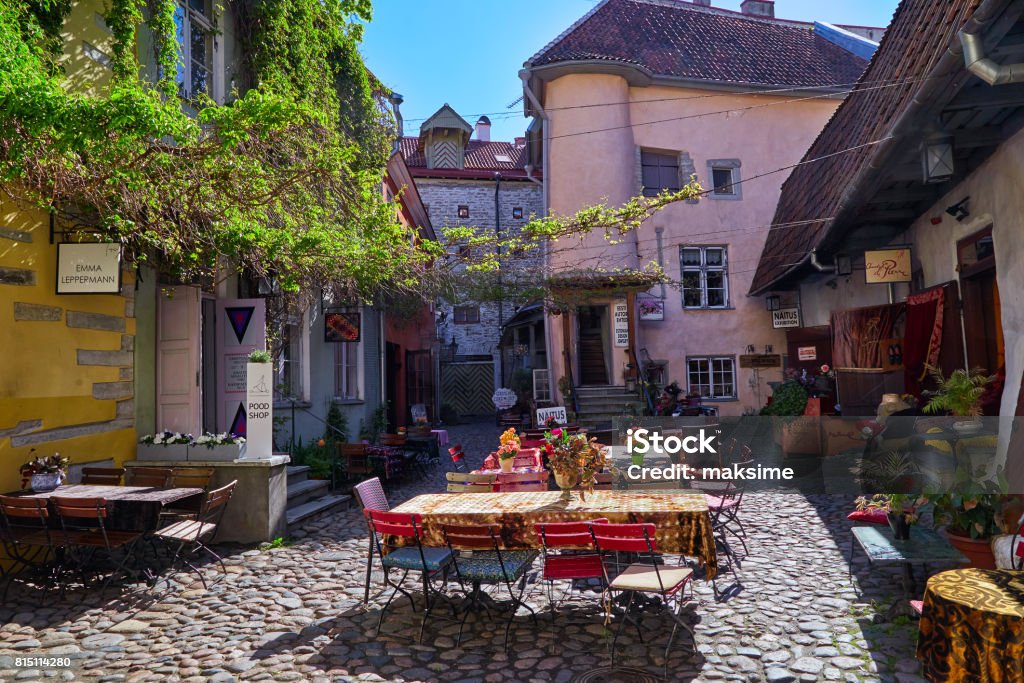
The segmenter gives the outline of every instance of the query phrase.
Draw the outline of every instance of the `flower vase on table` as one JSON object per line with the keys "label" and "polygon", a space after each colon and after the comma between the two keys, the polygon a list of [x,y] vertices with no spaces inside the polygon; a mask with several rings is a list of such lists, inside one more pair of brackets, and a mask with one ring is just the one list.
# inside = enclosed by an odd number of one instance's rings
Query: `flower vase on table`
{"label": "flower vase on table", "polygon": [[563,499],[570,499],[571,489],[579,484],[581,500],[587,491],[592,492],[596,473],[602,471],[605,465],[607,449],[599,444],[594,437],[588,440],[586,434],[569,434],[566,430],[556,429],[545,434],[545,449],[549,456],[549,464],[555,475],[556,482],[563,491]]}
{"label": "flower vase on table", "polygon": [[514,465],[515,457],[518,453],[521,447],[521,442],[515,428],[508,428],[500,437],[500,444],[497,455],[502,473],[511,473]]}
{"label": "flower vase on table", "polygon": [[579,476],[578,472],[563,472],[555,471],[554,475],[556,483],[562,491],[562,498],[567,499],[571,498],[571,491],[577,485]]}
{"label": "flower vase on table", "polygon": [[499,459],[500,469],[502,473],[511,473],[513,470],[514,456],[510,457],[503,457]]}
{"label": "flower vase on table", "polygon": [[57,453],[50,456],[35,456],[35,449],[31,448],[30,453],[31,459],[19,468],[19,472],[22,478],[22,489],[29,485],[34,492],[47,492],[55,490],[62,482],[66,476],[69,459]]}

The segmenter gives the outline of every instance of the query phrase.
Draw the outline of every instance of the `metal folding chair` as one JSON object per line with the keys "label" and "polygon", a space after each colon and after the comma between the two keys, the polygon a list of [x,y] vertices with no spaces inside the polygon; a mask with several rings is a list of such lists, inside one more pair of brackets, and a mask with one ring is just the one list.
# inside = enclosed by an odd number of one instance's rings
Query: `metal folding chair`
{"label": "metal folding chair", "polygon": [[[377,476],[359,483],[353,487],[357,502],[364,510],[369,509],[377,511],[390,511],[390,506],[380,480]],[[367,519],[369,535],[364,595],[363,603],[368,603],[372,570],[372,564],[375,539],[373,538],[374,532],[372,527]]]}
{"label": "metal folding chair", "polygon": [[455,444],[454,446],[448,449],[448,451],[456,471],[466,473],[468,469],[465,463],[465,456],[461,444]]}
{"label": "metal folding chair", "polygon": [[209,587],[200,569],[185,556],[203,551],[220,564],[223,574],[227,574],[226,568],[221,557],[209,547],[215,537],[227,505],[231,498],[238,481],[233,481],[225,486],[206,493],[198,514],[195,519],[183,520],[157,530],[153,536],[175,547],[171,568],[172,573],[180,560],[197,574],[205,589]]}
{"label": "metal folding chair", "polygon": [[352,481],[359,477],[371,475],[373,471],[368,454],[366,444],[357,444],[341,443],[337,445],[338,453],[342,462],[344,463],[345,475],[347,481]]}
{"label": "metal folding chair", "polygon": [[[4,603],[11,584],[20,573],[45,569],[49,563],[51,551],[59,549],[62,545],[60,534],[50,529],[49,521],[50,516],[47,500],[42,498],[0,496],[0,546],[11,563],[5,573],[0,575],[0,580],[6,581],[2,596]],[[63,569],[60,563],[54,562],[44,590],[54,583],[63,589],[60,579]]]}
{"label": "metal folding chair", "polygon": [[542,578],[548,583],[548,595],[553,621],[555,616],[556,604],[554,593],[554,582],[558,580],[568,580],[569,584],[565,594],[571,593],[573,581],[596,578],[601,580],[604,587],[604,570],[601,557],[595,548],[589,525],[609,523],[607,519],[602,518],[584,522],[560,522],[536,524],[535,531],[541,544],[543,569]]}
{"label": "metal folding chair", "polygon": [[[78,498],[52,496],[50,500],[59,519],[65,546],[72,562],[77,565],[86,583],[86,573],[92,566],[92,562],[97,555],[103,554],[113,567],[100,590],[105,590],[118,575],[128,576],[124,569],[132,555],[137,543],[143,536],[143,532],[108,529],[109,508],[106,499],[100,497]],[[121,560],[116,559],[116,555],[120,550]]]}

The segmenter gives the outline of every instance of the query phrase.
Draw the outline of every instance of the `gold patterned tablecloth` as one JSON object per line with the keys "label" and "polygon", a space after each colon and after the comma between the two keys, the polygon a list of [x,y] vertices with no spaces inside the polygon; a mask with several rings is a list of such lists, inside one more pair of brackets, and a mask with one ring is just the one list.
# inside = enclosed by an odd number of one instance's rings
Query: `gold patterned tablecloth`
{"label": "gold patterned tablecloth", "polygon": [[935,683],[996,683],[1024,681],[1024,571],[961,569],[939,573],[927,580],[917,653],[922,662],[924,675]]}
{"label": "gold patterned tablecloth", "polygon": [[443,546],[442,524],[501,524],[504,546],[511,548],[540,548],[540,543],[533,528],[535,524],[545,522],[576,521],[605,518],[614,523],[654,523],[656,527],[657,550],[664,553],[685,555],[698,558],[706,568],[708,579],[714,577],[717,569],[715,546],[706,498],[703,493],[680,493],[597,491],[586,495],[585,502],[575,490],[568,501],[557,491],[537,492],[444,494],[429,494],[418,496],[395,508],[394,512],[417,513],[423,517],[424,546]]}

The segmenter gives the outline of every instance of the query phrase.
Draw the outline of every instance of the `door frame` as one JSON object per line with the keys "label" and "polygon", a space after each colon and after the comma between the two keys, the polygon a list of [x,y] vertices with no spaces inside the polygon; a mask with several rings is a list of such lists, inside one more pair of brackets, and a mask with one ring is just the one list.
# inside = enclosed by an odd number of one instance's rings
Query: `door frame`
{"label": "door frame", "polygon": [[601,385],[589,385],[583,382],[582,352],[581,345],[582,341],[580,311],[585,308],[602,310],[601,338],[603,358],[605,369],[606,385],[612,385],[612,349],[612,322],[611,317],[612,303],[589,303],[581,305],[576,308],[574,331],[575,335],[575,365],[577,382],[577,386],[603,386]]}

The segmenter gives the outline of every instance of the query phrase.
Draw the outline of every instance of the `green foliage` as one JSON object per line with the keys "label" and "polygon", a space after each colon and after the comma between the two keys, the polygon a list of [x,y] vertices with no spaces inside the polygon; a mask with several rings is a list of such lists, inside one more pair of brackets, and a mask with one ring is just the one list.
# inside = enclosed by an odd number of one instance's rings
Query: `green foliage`
{"label": "green foliage", "polygon": [[316,478],[325,478],[330,476],[333,448],[325,443],[322,447],[317,441],[312,441],[308,444],[304,445],[301,438],[292,450],[291,457],[291,465],[310,466],[310,475]]}
{"label": "green foliage", "polygon": [[532,373],[528,370],[520,368],[513,372],[509,380],[509,388],[516,392],[522,398],[529,398],[532,392],[533,384]]}
{"label": "green foliage", "polygon": [[987,376],[982,368],[974,368],[969,371],[965,369],[956,369],[947,379],[940,368],[929,366],[929,372],[939,388],[933,392],[929,392],[930,398],[923,411],[930,414],[943,413],[950,413],[955,416],[968,417],[976,417],[981,415],[981,399],[989,382],[993,380],[995,376]]}
{"label": "green foliage", "polygon": [[955,494],[928,495],[929,500],[935,505],[935,515],[937,522],[947,524],[950,530],[967,535],[971,538],[989,538],[1000,530],[995,518],[1002,508],[1003,495],[994,493],[980,494]]}
{"label": "green foliage", "polygon": [[273,541],[266,543],[260,544],[260,550],[264,552],[288,547],[293,545],[293,540],[282,537],[276,537]]}
{"label": "green foliage", "polygon": [[253,363],[271,363],[272,361],[271,355],[267,350],[256,349],[249,353],[248,362]]}
{"label": "green foliage", "polygon": [[779,417],[787,417],[803,415],[807,404],[808,396],[806,389],[798,382],[790,380],[782,383],[773,392],[771,405],[767,406],[761,411],[763,415]]}
{"label": "green foliage", "polygon": [[347,415],[341,409],[337,403],[331,400],[325,420],[329,428],[325,430],[324,439],[328,446],[332,447],[338,443],[346,443],[348,440],[348,430],[349,428]]}

